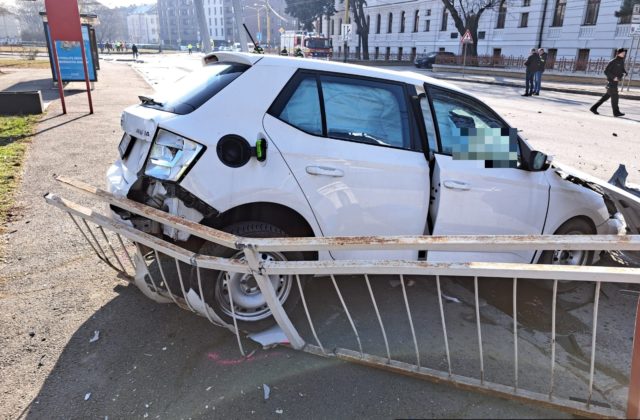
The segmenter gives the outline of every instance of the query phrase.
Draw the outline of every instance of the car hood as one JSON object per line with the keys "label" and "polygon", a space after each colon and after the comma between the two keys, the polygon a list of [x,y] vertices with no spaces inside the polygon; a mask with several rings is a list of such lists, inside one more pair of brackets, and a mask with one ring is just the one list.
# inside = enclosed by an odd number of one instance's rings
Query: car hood
{"label": "car hood", "polygon": [[552,170],[556,171],[560,176],[569,181],[590,189],[602,195],[611,202],[619,213],[621,213],[631,234],[640,234],[640,190],[635,189],[625,185],[626,177],[626,171],[622,164],[609,182],[596,178],[570,166],[554,161],[552,164]]}

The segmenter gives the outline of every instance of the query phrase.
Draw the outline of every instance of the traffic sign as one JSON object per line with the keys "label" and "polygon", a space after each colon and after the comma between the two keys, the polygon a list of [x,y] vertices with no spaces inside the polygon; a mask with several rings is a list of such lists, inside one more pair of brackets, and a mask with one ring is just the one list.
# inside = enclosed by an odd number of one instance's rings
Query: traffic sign
{"label": "traffic sign", "polygon": [[342,39],[343,41],[347,41],[351,39],[352,33],[352,25],[350,24],[342,24]]}
{"label": "traffic sign", "polygon": [[460,41],[461,43],[466,44],[473,43],[473,39],[472,37],[469,29],[467,29]]}
{"label": "traffic sign", "polygon": [[283,34],[285,31],[286,30],[282,27],[280,27],[278,31],[279,31],[280,34]]}

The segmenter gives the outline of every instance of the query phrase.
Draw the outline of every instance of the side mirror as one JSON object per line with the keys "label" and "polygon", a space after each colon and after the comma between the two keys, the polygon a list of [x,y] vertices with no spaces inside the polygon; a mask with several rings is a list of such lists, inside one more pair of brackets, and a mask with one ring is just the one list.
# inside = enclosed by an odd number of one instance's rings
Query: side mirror
{"label": "side mirror", "polygon": [[547,155],[539,151],[532,151],[529,156],[529,161],[528,159],[527,165],[530,171],[543,171],[549,168],[550,164],[549,159]]}

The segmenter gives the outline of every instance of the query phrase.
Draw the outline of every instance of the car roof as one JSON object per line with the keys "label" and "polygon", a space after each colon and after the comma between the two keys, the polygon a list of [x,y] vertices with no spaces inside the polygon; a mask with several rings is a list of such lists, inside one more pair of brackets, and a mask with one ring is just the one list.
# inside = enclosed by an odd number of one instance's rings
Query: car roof
{"label": "car roof", "polygon": [[203,60],[215,55],[219,61],[236,62],[253,66],[253,65],[294,68],[341,73],[374,78],[379,78],[417,85],[428,83],[431,85],[445,88],[468,94],[468,93],[454,85],[413,71],[399,71],[360,65],[330,61],[310,59],[306,59],[295,57],[234,52],[217,52],[206,55]]}

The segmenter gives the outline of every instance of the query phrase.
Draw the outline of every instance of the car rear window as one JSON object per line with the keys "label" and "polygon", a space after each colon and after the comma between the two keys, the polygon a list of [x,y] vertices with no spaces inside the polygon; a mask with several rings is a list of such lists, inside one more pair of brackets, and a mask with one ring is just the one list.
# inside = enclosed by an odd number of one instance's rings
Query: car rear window
{"label": "car rear window", "polygon": [[143,101],[143,106],[154,108],[177,114],[187,114],[197,109],[203,104],[214,96],[249,68],[251,66],[235,63],[223,63],[209,64],[185,76],[172,84],[168,87],[151,96],[151,100]]}

